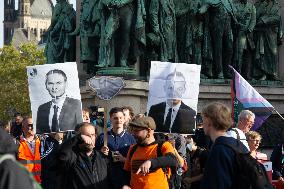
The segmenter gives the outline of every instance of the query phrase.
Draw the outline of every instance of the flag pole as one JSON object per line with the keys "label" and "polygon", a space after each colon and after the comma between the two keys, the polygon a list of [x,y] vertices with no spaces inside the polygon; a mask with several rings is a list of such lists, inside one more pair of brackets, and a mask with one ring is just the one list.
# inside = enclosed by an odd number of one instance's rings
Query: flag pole
{"label": "flag pole", "polygon": [[104,131],[103,129],[104,137],[104,145],[106,148],[108,143],[108,139],[107,132],[108,132],[107,127],[107,106],[105,106],[104,109]]}
{"label": "flag pole", "polygon": [[277,111],[278,110],[273,109],[282,119],[283,120],[284,120],[283,116]]}

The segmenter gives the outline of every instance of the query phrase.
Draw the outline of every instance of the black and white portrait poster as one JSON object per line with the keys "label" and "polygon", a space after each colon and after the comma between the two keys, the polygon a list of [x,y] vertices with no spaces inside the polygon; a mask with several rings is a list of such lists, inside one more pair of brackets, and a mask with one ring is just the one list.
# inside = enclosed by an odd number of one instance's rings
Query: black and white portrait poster
{"label": "black and white portrait poster", "polygon": [[70,62],[66,63],[48,64],[27,67],[27,71],[29,87],[29,91],[33,121],[33,129],[40,134],[45,133],[66,131],[69,130],[73,130],[77,124],[82,122],[82,108],[77,66],[75,62]]}
{"label": "black and white portrait poster", "polygon": [[197,111],[197,107],[199,91],[201,65],[178,63],[174,63],[154,61],[151,64],[149,86],[149,91],[147,108],[148,116],[150,116],[156,121],[156,132],[176,133],[189,134],[193,132],[195,128],[195,119]]}

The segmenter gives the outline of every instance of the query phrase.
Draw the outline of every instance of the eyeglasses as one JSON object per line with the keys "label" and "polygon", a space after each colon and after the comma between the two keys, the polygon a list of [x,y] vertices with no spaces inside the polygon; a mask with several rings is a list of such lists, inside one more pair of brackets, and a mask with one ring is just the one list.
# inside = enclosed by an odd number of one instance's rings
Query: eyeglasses
{"label": "eyeglasses", "polygon": [[134,128],[134,127],[129,130],[132,132],[139,132],[143,130],[145,130],[145,128]]}
{"label": "eyeglasses", "polygon": [[33,127],[33,124],[28,124],[27,127]]}

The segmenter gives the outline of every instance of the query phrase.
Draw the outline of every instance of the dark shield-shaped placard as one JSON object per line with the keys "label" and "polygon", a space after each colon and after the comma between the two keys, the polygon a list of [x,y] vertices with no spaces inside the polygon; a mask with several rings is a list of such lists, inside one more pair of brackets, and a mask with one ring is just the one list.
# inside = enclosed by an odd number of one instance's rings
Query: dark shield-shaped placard
{"label": "dark shield-shaped placard", "polygon": [[96,92],[96,94],[100,99],[105,100],[110,100],[119,93],[122,88],[125,87],[125,83],[123,79],[121,77],[103,76],[96,76],[88,80],[89,85],[92,90]]}

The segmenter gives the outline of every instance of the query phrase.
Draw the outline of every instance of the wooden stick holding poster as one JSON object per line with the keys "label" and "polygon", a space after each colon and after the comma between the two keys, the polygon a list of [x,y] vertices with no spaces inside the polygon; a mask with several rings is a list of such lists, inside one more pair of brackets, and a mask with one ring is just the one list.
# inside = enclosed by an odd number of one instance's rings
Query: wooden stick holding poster
{"label": "wooden stick holding poster", "polygon": [[[125,83],[123,79],[119,77],[103,76],[96,76],[88,80],[88,81],[90,87],[96,94],[99,98],[106,101],[110,100],[119,93],[122,88],[125,87]],[[104,146],[107,146],[108,141],[107,140],[107,107],[104,107]]]}

